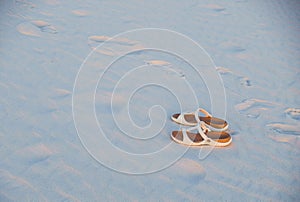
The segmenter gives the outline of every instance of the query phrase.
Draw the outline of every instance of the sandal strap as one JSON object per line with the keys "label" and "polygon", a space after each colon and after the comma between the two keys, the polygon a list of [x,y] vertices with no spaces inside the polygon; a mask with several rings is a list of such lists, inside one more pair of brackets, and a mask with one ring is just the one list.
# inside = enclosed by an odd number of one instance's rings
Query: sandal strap
{"label": "sandal strap", "polygon": [[211,130],[205,126],[204,122],[200,121],[197,125],[198,126],[191,127],[187,129],[182,129],[183,135],[183,141],[188,144],[194,143],[189,137],[186,132],[189,131],[197,130],[203,139],[204,140],[200,143],[206,142],[211,145],[214,141],[205,134],[208,130],[209,131]]}
{"label": "sandal strap", "polygon": [[207,135],[205,133],[211,130],[206,127],[204,122],[200,121],[199,125],[198,125],[197,129],[202,138],[206,141],[207,140],[212,138],[207,137]]}
{"label": "sandal strap", "polygon": [[200,123],[199,114],[199,112],[203,113],[206,117],[212,117],[212,115],[204,109],[203,108],[199,108],[195,111],[194,115],[197,122]]}
{"label": "sandal strap", "polygon": [[177,119],[180,123],[187,125],[190,123],[187,121],[186,122],[185,115],[188,114],[193,114],[191,113],[180,113],[180,114]]}
{"label": "sandal strap", "polygon": [[198,131],[198,135],[199,133],[203,139],[203,141],[198,144],[202,144],[201,145],[204,143],[213,146],[219,143],[216,142],[216,141],[210,138],[205,134],[210,131],[211,131],[210,129],[206,127],[204,122],[200,121],[198,125],[197,123],[197,126],[192,127],[185,129],[187,128],[182,128],[183,139],[183,143],[190,145],[195,145],[195,141],[194,143],[189,137],[187,133],[187,132],[191,131],[196,130]]}
{"label": "sandal strap", "polygon": [[212,117],[212,115],[204,109],[203,108],[199,108],[197,111],[197,115],[200,111],[202,113],[207,117]]}
{"label": "sandal strap", "polygon": [[187,134],[187,131],[189,131],[189,129],[184,129],[183,127],[182,131],[183,137],[183,141],[182,139],[183,143],[190,145],[194,143],[189,137]]}
{"label": "sandal strap", "polygon": [[[201,145],[206,144],[211,146],[215,146],[219,144],[219,143],[212,139],[207,136],[206,133],[211,131],[210,129],[206,127],[205,123],[202,121],[201,121],[197,124],[198,125],[193,127],[187,128],[181,128],[182,134],[183,134],[183,138],[182,142],[185,144],[190,145]],[[200,134],[203,140],[202,142],[196,143],[188,136],[187,132],[193,131],[197,130],[198,132],[198,134]]]}

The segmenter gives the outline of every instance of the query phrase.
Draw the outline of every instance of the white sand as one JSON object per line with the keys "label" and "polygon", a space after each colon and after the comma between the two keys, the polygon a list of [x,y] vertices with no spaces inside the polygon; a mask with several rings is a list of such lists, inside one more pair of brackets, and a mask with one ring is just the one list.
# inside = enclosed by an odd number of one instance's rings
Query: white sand
{"label": "white sand", "polygon": [[[126,1],[16,0],[2,0],[0,4],[0,178],[0,201],[158,201],[300,201],[300,125],[300,66],[299,31],[300,5],[297,0],[259,1],[236,0],[231,2],[203,1]],[[213,59],[224,82],[226,97],[226,117],[232,131],[233,143],[228,147],[215,149],[204,159],[199,159],[199,153],[209,152],[209,148],[192,148],[175,164],[161,171],[144,175],[127,175],[110,170],[91,157],[81,143],[75,128],[72,115],[72,95],[75,78],[80,66],[87,55],[103,41],[108,40],[113,44],[126,48],[139,45],[139,41],[130,41],[126,38],[115,40],[110,37],[128,30],[149,27],[169,29],[186,35],[203,46]],[[114,87],[121,77],[133,67],[144,64],[161,66],[161,76],[168,82],[187,79],[196,91],[201,106],[210,109],[209,93],[202,80],[197,77],[189,66],[165,53],[147,51],[133,54],[116,64],[106,75],[96,95],[96,113],[99,119],[104,120],[105,132],[110,135],[110,140],[118,147],[131,153],[146,153],[158,150],[171,142],[170,133],[178,128],[168,117],[180,109],[173,95],[161,88],[143,88],[133,96],[131,107],[132,119],[139,127],[147,126],[150,122],[147,114],[150,107],[158,104],[165,109],[165,117],[159,117],[161,108],[153,108],[151,116],[156,124],[166,122],[159,134],[151,141],[144,144],[135,144],[122,134],[111,120],[109,100]],[[122,93],[129,91],[122,85],[114,106],[117,113],[122,113],[125,101]],[[117,54],[114,50],[99,50],[99,54],[110,56]],[[171,149],[175,152],[185,147],[174,144]],[[130,125],[122,124],[124,130],[131,129]],[[136,166],[138,162],[131,161],[128,165]],[[110,154],[106,154],[102,147],[98,149],[110,158]],[[135,136],[148,135],[137,132]]]}

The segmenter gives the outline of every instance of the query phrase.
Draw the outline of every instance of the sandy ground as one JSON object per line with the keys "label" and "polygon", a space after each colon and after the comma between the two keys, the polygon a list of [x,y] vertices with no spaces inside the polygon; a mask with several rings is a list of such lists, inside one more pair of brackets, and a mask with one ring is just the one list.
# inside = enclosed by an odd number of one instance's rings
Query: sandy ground
{"label": "sandy ground", "polygon": [[[0,151],[0,201],[207,201],[299,201],[300,197],[300,129],[299,125],[300,115],[300,60],[299,37],[300,3],[296,1],[257,1],[237,0],[228,2],[208,1],[123,1],[19,0],[11,1],[5,0],[0,3]],[[130,175],[114,171],[96,161],[82,144],[75,127],[72,111],[72,96],[75,79],[80,67],[90,52],[103,42],[124,31],[151,27],[166,29],[184,34],[199,44],[209,53],[224,84],[226,98],[225,103],[226,119],[230,125],[233,143],[225,148],[218,148],[210,152],[210,148],[191,148],[173,165],[151,174],[139,175]],[[171,83],[187,80],[195,91],[201,107],[211,109],[209,91],[205,85],[204,78],[198,78],[188,64],[172,55],[155,51],[141,51],[116,62],[105,75],[95,93],[95,113],[109,139],[116,146],[131,153],[146,153],[156,151],[171,143],[170,132],[178,128],[168,117],[181,109],[172,92],[153,86],[143,88],[134,94],[130,106],[132,121],[142,128],[150,123],[148,111],[153,105],[161,105],[150,114],[155,124],[165,123],[160,132],[149,142],[139,144],[124,135],[112,118],[108,99],[115,86],[132,67],[148,64],[154,65],[152,73],[146,74],[130,84],[152,77],[160,78]],[[115,111],[121,115],[125,102],[123,94],[130,93],[130,89],[121,85],[120,91],[116,91]],[[140,42],[124,39],[110,42],[121,47],[133,47]],[[182,86],[178,86],[178,96],[191,100]],[[172,144],[170,151],[175,153],[184,150],[184,146]],[[108,57],[117,54],[108,49],[97,53]],[[97,149],[109,159],[115,157],[102,147]],[[168,159],[167,155],[153,160],[153,165]],[[140,162],[128,161],[126,165],[140,166]],[[127,124],[122,124],[124,130],[136,130]],[[194,105],[186,102],[187,109],[194,110]],[[133,133],[137,137],[145,135],[149,133]],[[209,153],[204,159],[198,158],[204,153]],[[78,95],[84,98],[86,92],[82,91]],[[119,123],[127,120],[120,115]],[[97,61],[90,61],[98,67]],[[159,69],[159,73],[155,74],[155,68]],[[165,113],[161,117],[161,107]]]}

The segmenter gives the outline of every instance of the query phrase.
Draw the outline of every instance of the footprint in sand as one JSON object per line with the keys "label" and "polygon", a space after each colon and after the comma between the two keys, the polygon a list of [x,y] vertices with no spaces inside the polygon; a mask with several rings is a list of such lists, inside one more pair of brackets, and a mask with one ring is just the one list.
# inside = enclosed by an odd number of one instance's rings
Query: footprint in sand
{"label": "footprint in sand", "polygon": [[17,27],[18,32],[24,35],[29,36],[39,37],[40,35],[40,30],[35,26],[30,23],[26,22],[26,23],[19,24]]}
{"label": "footprint in sand", "polygon": [[101,36],[93,35],[95,36],[91,36],[87,39],[89,39],[89,43],[90,42],[102,43],[106,41],[106,42],[111,43],[116,43],[121,45],[130,46],[137,44],[137,42],[129,40],[130,39],[124,38],[114,38],[107,36]]}
{"label": "footprint in sand", "polygon": [[17,24],[17,28],[18,32],[22,34],[27,36],[31,36],[40,37],[43,32],[52,34],[56,34],[57,32],[56,28],[49,23],[41,20],[34,20],[36,21],[25,22],[18,25]]}
{"label": "footprint in sand", "polygon": [[293,135],[281,134],[271,134],[270,133],[269,138],[277,142],[284,143],[288,143],[294,145],[298,147],[300,147],[300,138],[299,140],[298,136]]}
{"label": "footprint in sand", "polygon": [[249,87],[252,86],[249,78],[245,77],[241,77],[243,78],[240,78],[240,84],[243,86]]}
{"label": "footprint in sand", "polygon": [[74,14],[76,16],[80,17],[84,17],[88,15],[88,12],[84,10],[73,10],[71,11],[73,15]]}
{"label": "footprint in sand", "polygon": [[290,117],[293,119],[298,120],[300,120],[300,109],[298,108],[289,108],[285,110],[285,113]]}
{"label": "footprint in sand", "polygon": [[282,123],[272,123],[267,125],[268,128],[276,133],[274,133],[269,135],[270,136],[268,137],[277,142],[286,143],[287,143],[300,147],[300,140],[299,138],[300,134],[300,130],[299,126]]}
{"label": "footprint in sand", "polygon": [[[130,50],[139,46],[138,43],[139,42],[128,40],[130,39],[124,38],[114,38],[107,36],[95,35],[88,37],[88,45],[97,52],[104,55],[110,56],[114,56],[114,55],[129,51]],[[97,48],[101,43],[105,43],[104,42],[107,44],[105,49],[103,46],[101,49],[97,49]]]}
{"label": "footprint in sand", "polygon": [[278,133],[282,134],[286,134],[299,136],[300,134],[300,130],[299,126],[295,125],[293,125],[282,123],[272,123],[267,125],[270,129]]}
{"label": "footprint in sand", "polygon": [[32,24],[36,26],[36,27],[40,29],[41,32],[51,33],[52,34],[56,34],[57,32],[56,28],[47,22],[41,20],[37,20],[35,21],[31,21]]}
{"label": "footprint in sand", "polygon": [[243,114],[250,118],[258,118],[261,114],[263,112],[269,110],[269,109],[274,107],[274,104],[270,102],[265,100],[255,99],[246,99],[241,103],[236,105],[235,108],[240,114]]}
{"label": "footprint in sand", "polygon": [[149,65],[165,66],[169,66],[172,64],[166,61],[158,60],[151,60],[149,61],[145,61],[146,64]]}
{"label": "footprint in sand", "polygon": [[248,87],[252,86],[252,84],[249,78],[246,77],[235,73],[228,69],[229,68],[221,67],[217,67],[217,71],[222,75],[224,75],[225,80],[228,77],[232,77],[228,79],[231,81],[239,82],[242,86]]}
{"label": "footprint in sand", "polygon": [[185,73],[180,69],[174,69],[174,68],[171,63],[166,61],[160,60],[149,60],[144,62],[146,63],[144,64],[148,65],[152,65],[156,66],[165,67],[172,69],[172,71],[167,71],[167,74],[170,75],[175,75],[180,77],[181,78],[185,78]]}

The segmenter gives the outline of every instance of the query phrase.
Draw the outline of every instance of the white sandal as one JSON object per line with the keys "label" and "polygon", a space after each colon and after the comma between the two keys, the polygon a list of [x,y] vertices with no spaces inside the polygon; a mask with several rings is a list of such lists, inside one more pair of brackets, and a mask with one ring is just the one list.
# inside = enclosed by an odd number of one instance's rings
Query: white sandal
{"label": "white sandal", "polygon": [[[199,108],[194,112],[178,114],[173,114],[171,118],[176,123],[188,126],[197,126],[200,121],[204,122],[205,126],[211,130],[214,131],[224,131],[228,129],[228,124],[225,120],[218,118],[214,117],[209,113],[205,110],[201,108]],[[199,112],[203,113],[206,116],[199,116]]]}
{"label": "white sandal", "polygon": [[[201,121],[197,126],[186,129],[182,129],[179,131],[172,131],[171,138],[176,142],[180,144],[182,144],[190,146],[197,146],[208,145],[213,146],[222,147],[226,146],[230,144],[232,140],[231,135],[226,132],[221,132],[211,131],[207,128],[205,127],[205,123]],[[192,133],[193,129],[199,131],[196,133]]]}

